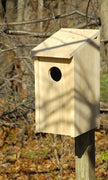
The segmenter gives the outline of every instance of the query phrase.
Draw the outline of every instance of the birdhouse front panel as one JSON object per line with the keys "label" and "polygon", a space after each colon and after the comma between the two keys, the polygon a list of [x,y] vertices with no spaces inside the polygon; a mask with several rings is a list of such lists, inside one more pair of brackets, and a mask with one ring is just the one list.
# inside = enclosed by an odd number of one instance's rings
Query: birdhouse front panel
{"label": "birdhouse front panel", "polygon": [[50,58],[39,58],[35,63],[35,68],[37,73],[36,78],[36,128],[36,132],[44,132],[58,134],[66,135],[70,135],[74,136],[74,125],[73,127],[74,121],[74,70],[74,63],[73,59],[68,60],[63,58],[60,62],[59,59],[57,59],[52,58],[50,62]]}
{"label": "birdhouse front panel", "polygon": [[49,38],[32,50],[32,56],[34,56],[35,74],[35,81],[36,113],[36,132],[40,132],[51,133],[55,134],[68,135],[72,137],[75,137],[99,126],[99,101],[100,79],[100,63],[99,40],[99,30],[72,29],[61,29]]}

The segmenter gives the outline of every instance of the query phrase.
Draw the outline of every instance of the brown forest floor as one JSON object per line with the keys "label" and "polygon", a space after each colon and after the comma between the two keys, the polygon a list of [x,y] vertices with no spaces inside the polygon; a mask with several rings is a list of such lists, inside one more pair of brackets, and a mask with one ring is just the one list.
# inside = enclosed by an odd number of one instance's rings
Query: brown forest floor
{"label": "brown forest floor", "polygon": [[[0,180],[38,180],[36,179],[43,180],[59,180],[60,178],[64,180],[71,180],[75,179],[75,174],[74,143],[74,139],[69,137],[65,137],[57,136],[56,140],[54,140],[54,136],[46,134],[39,135],[35,135],[33,130],[33,126],[27,125],[26,128],[24,126],[16,127],[8,127],[2,125],[0,128]],[[100,118],[101,122],[101,128],[95,132],[96,148],[96,166],[95,170],[96,174],[96,180],[107,180],[108,178],[108,123],[108,115],[101,114]],[[62,161],[62,167],[59,165]]]}

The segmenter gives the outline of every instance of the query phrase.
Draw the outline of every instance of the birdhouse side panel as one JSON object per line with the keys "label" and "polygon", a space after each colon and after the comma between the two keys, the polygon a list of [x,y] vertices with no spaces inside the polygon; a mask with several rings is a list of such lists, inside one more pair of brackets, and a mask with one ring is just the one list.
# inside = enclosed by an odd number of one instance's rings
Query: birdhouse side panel
{"label": "birdhouse side panel", "polygon": [[40,104],[39,101],[40,103],[39,96],[39,63],[38,59],[35,59],[34,62],[34,68],[35,82],[35,117],[36,127],[35,132],[37,132],[37,129],[40,129],[39,116],[39,108]]}
{"label": "birdhouse side panel", "polygon": [[75,55],[75,121],[76,133],[75,131],[76,136],[95,128],[99,126],[99,109],[100,89],[100,59],[99,44],[99,40],[98,38],[96,39],[90,40],[90,42],[87,42],[83,47],[79,49]]}

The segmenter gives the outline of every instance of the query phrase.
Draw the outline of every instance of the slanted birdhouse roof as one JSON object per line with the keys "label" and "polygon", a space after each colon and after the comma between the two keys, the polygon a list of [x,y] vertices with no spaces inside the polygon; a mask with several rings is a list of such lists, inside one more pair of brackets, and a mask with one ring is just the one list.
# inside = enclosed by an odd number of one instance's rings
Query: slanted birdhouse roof
{"label": "slanted birdhouse roof", "polygon": [[99,30],[83,29],[64,28],[63,28],[60,29],[60,30],[55,33],[50,37],[41,43],[36,47],[32,50],[31,54],[32,56],[41,57],[46,57],[59,58],[63,58],[70,59],[79,48],[80,47],[86,43],[91,43],[91,45],[93,45],[92,42],[93,39],[96,38],[99,32]]}

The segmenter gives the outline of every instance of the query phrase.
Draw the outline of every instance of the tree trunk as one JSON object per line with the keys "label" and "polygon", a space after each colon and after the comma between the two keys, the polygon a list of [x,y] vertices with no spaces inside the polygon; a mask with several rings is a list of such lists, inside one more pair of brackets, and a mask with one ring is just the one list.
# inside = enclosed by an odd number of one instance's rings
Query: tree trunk
{"label": "tree trunk", "polygon": [[[102,26],[103,34],[103,38],[106,40],[108,40],[108,0],[101,0],[100,6],[101,5],[100,11],[101,17]],[[105,44],[106,53],[107,63],[107,70],[108,68],[108,41],[106,41]]]}
{"label": "tree trunk", "polygon": [[[62,1],[60,0],[58,0],[58,15],[62,14]],[[58,22],[60,29],[61,27],[61,20],[59,18]]]}
{"label": "tree trunk", "polygon": [[[20,22],[24,21],[25,8],[26,4],[26,0],[18,0],[17,3],[17,21]],[[15,61],[15,69],[14,71],[18,74],[22,72],[23,66],[22,62],[18,59]],[[22,83],[18,82],[20,83],[17,83],[15,87],[16,87],[16,91],[15,96],[16,98],[16,94],[17,94],[23,91],[23,87]],[[17,51],[17,57],[23,56],[24,54],[24,49],[22,48],[18,48]],[[24,43],[24,39],[22,37],[18,36],[17,39],[18,43],[22,44]],[[24,30],[25,26],[20,25],[19,28],[20,30]],[[21,82],[22,79],[22,76],[19,76]]]}
{"label": "tree trunk", "polygon": [[[43,4],[44,6],[43,0],[38,0],[38,19],[41,19],[43,16]],[[40,22],[39,25],[39,29],[41,33],[43,30],[43,22]]]}
{"label": "tree trunk", "polygon": [[17,21],[23,21],[24,19],[24,14],[25,4],[25,0],[18,0],[17,7]]}
{"label": "tree trunk", "polygon": [[67,0],[67,12],[70,12],[72,8],[71,5],[72,7],[72,0]]}

